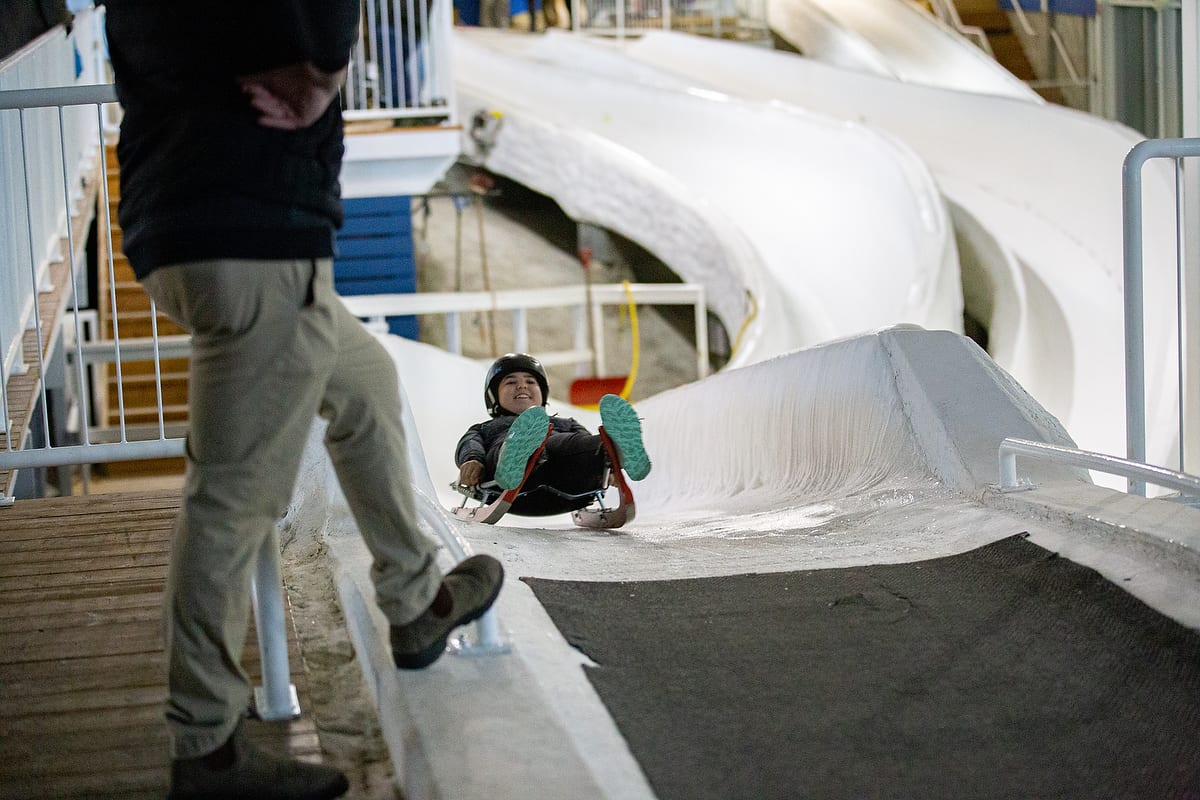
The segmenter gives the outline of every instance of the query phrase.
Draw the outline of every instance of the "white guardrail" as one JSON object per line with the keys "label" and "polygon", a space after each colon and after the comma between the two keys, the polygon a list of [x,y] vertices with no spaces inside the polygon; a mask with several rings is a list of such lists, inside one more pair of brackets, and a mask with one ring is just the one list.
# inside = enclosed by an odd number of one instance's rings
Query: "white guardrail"
{"label": "white guardrail", "polygon": [[574,31],[614,36],[619,39],[649,29],[678,30],[715,37],[769,39],[765,0],[568,0],[571,11],[571,26]]}
{"label": "white guardrail", "polygon": [[[1176,310],[1178,360],[1177,364],[1179,469],[1185,468],[1185,422],[1189,421],[1187,401],[1200,404],[1200,387],[1191,387],[1197,396],[1191,398],[1185,389],[1188,377],[1185,361],[1188,353],[1200,354],[1200,330],[1189,331],[1185,299],[1187,291],[1200,292],[1200,272],[1185,279],[1186,234],[1182,159],[1200,157],[1200,138],[1147,140],[1135,145],[1125,158],[1122,171],[1123,205],[1124,324],[1125,341],[1127,457],[1131,460],[1140,462],[1145,460],[1146,440],[1144,309],[1143,277],[1142,168],[1147,160],[1170,157],[1175,162],[1176,182],[1176,271],[1177,305]],[[1145,494],[1145,485],[1133,479],[1129,484],[1129,493]],[[1200,424],[1200,412],[1193,408],[1189,424]],[[1162,313],[1164,309],[1155,309],[1153,313]],[[1193,322],[1200,329],[1200,319]],[[1195,215],[1196,209],[1185,209]],[[1193,159],[1193,168],[1200,164]]]}
{"label": "white guardrail", "polygon": [[[638,305],[692,305],[695,332],[697,377],[702,379],[709,373],[709,345],[707,335],[707,306],[704,286],[696,284],[593,284],[590,309],[586,287],[579,285],[558,287],[491,291],[347,296],[342,299],[351,313],[378,329],[385,329],[383,322],[387,317],[413,315],[445,315],[447,350],[462,355],[461,315],[465,313],[506,311],[512,313],[513,351],[536,352],[540,361],[547,366],[567,364],[588,365],[595,361],[601,374],[605,373],[605,342],[601,332],[603,307],[624,305],[631,299]],[[575,313],[572,349],[563,350],[529,347],[528,310],[540,308],[572,308]],[[595,334],[590,344],[587,337],[589,328]]]}
{"label": "white guardrail", "polygon": [[1138,479],[1200,498],[1200,478],[1176,471],[1145,464],[1114,456],[1034,441],[1006,437],[999,446],[999,465],[1000,489],[1004,492],[1018,491],[1033,488],[1033,484],[1018,479],[1016,467],[1016,456],[1020,455],[1108,473],[1131,479]]}
{"label": "white guardrail", "polygon": [[[1188,283],[1185,279],[1186,235],[1182,159],[1200,157],[1200,138],[1146,140],[1133,147],[1123,163],[1123,232],[1127,458],[1019,439],[1004,439],[999,448],[1000,487],[1003,492],[1030,488],[1031,484],[1019,481],[1016,472],[1016,455],[1021,455],[1100,471],[1127,478],[1129,494],[1146,496],[1146,483],[1176,490],[1185,495],[1200,497],[1200,478],[1183,472],[1185,464],[1185,421],[1200,421],[1200,413],[1188,414],[1188,401],[1200,402],[1200,397],[1191,398],[1185,389],[1188,375],[1185,359],[1191,350],[1200,351],[1200,331],[1189,331],[1185,308]],[[1179,415],[1178,421],[1179,471],[1145,463],[1146,437],[1142,195],[1141,170],[1147,160],[1167,157],[1175,161],[1176,181],[1177,306],[1176,311],[1179,361],[1177,367]],[[1200,283],[1199,275],[1189,278]]]}

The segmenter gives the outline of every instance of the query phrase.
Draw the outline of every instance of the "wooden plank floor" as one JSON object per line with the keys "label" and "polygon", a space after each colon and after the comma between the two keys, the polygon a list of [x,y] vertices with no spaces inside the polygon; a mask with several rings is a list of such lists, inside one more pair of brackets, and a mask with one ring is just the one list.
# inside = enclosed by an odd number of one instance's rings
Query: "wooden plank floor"
{"label": "wooden plank floor", "polygon": [[[0,798],[162,798],[168,785],[168,740],[162,715],[166,691],[161,612],[170,530],[179,502],[178,489],[23,501],[0,511]],[[314,762],[323,759],[314,724],[307,715],[293,722],[250,722],[250,735],[265,748]],[[303,671],[289,607],[287,613],[290,662],[302,709],[307,707]],[[259,685],[258,649],[252,631],[244,655],[245,668]]]}

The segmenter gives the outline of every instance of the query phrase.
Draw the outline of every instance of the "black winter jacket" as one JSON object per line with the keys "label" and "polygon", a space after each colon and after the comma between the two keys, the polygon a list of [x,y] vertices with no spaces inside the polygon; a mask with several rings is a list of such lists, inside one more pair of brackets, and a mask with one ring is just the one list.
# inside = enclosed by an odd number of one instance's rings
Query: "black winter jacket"
{"label": "black winter jacket", "polygon": [[163,0],[107,0],[107,32],[118,95],[125,112],[117,151],[121,170],[120,223],[124,232],[124,249],[140,279],[158,266],[212,258],[290,259],[330,257],[334,252],[334,232],[342,221],[339,179],[343,148],[342,114],[336,101],[314,125],[296,132],[263,128],[236,82],[239,76],[306,60],[326,72],[335,72],[348,62],[350,47],[357,35],[359,0],[211,0],[201,3],[176,3]]}
{"label": "black winter jacket", "polygon": [[[504,413],[500,416],[471,426],[460,439],[455,451],[455,464],[460,467],[468,461],[475,460],[488,466],[487,454],[502,444],[509,429],[518,416]],[[554,433],[570,433],[575,432],[590,433],[587,428],[572,418],[567,417],[551,416],[550,420],[554,428]]]}

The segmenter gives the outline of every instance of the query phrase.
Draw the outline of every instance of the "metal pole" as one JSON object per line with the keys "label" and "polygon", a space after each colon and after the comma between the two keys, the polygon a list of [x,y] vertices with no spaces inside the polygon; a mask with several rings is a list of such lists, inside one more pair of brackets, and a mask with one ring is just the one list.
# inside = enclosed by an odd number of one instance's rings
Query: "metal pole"
{"label": "metal pole", "polygon": [[1184,494],[1200,496],[1200,478],[1165,468],[1135,462],[1114,456],[1057,445],[1015,438],[1005,438],[998,447],[1001,491],[1009,491],[1031,487],[1018,484],[1015,467],[1015,458],[1017,454],[1087,469],[1092,469],[1129,477],[1138,476],[1159,485],[1176,489]]}
{"label": "metal pole", "polygon": [[261,719],[269,721],[299,718],[301,712],[295,687],[290,682],[290,676],[278,538],[277,531],[273,531],[265,539],[258,555],[251,585],[253,606],[262,671],[263,686],[255,689],[256,712]]}
{"label": "metal pole", "polygon": [[[1125,158],[1122,175],[1123,193],[1124,315],[1126,368],[1126,424],[1127,456],[1131,461],[1144,462],[1146,442],[1143,289],[1142,168],[1146,161],[1153,158],[1179,158],[1200,156],[1200,139],[1161,139],[1143,141],[1133,147]],[[1129,494],[1145,495],[1145,482],[1131,478],[1128,485]]]}
{"label": "metal pole", "polygon": [[[1144,333],[1143,320],[1142,250],[1143,244],[1141,169],[1146,159],[1151,142],[1145,141],[1135,146],[1126,157],[1123,166],[1123,199],[1124,313],[1126,400],[1126,452],[1129,459],[1139,462],[1145,461]],[[1145,496],[1145,483],[1129,478],[1127,492]]]}
{"label": "metal pole", "polygon": [[[1186,455],[1182,469],[1200,474],[1200,164],[1184,165],[1184,225],[1184,252],[1185,274],[1183,282],[1186,336],[1185,349],[1181,356],[1185,365],[1186,389],[1184,393],[1186,408],[1183,435],[1187,440]],[[1182,135],[1186,138],[1200,137],[1200,4],[1189,2],[1181,6],[1182,50],[1181,88],[1182,94]]]}

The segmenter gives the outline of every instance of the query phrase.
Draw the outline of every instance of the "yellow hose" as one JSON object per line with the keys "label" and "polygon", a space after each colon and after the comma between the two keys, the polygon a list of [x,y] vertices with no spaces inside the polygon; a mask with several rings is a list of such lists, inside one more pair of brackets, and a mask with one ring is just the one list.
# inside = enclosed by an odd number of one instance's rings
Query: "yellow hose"
{"label": "yellow hose", "polygon": [[624,279],[623,284],[627,298],[632,339],[632,347],[631,368],[620,394],[623,399],[628,400],[637,376],[640,360],[640,342],[637,313],[630,282]]}
{"label": "yellow hose", "polygon": [[731,359],[737,351],[745,332],[756,317],[758,313],[758,305],[755,296],[747,289],[746,295],[751,305],[751,312],[744,320],[735,338],[730,351]]}
{"label": "yellow hose", "polygon": [[[630,282],[626,279],[623,283],[626,294],[632,340],[632,348],[631,367],[619,395],[623,399],[628,400],[637,377],[640,361],[640,338],[636,308]],[[599,409],[598,404],[583,404],[578,407],[594,411]]]}

